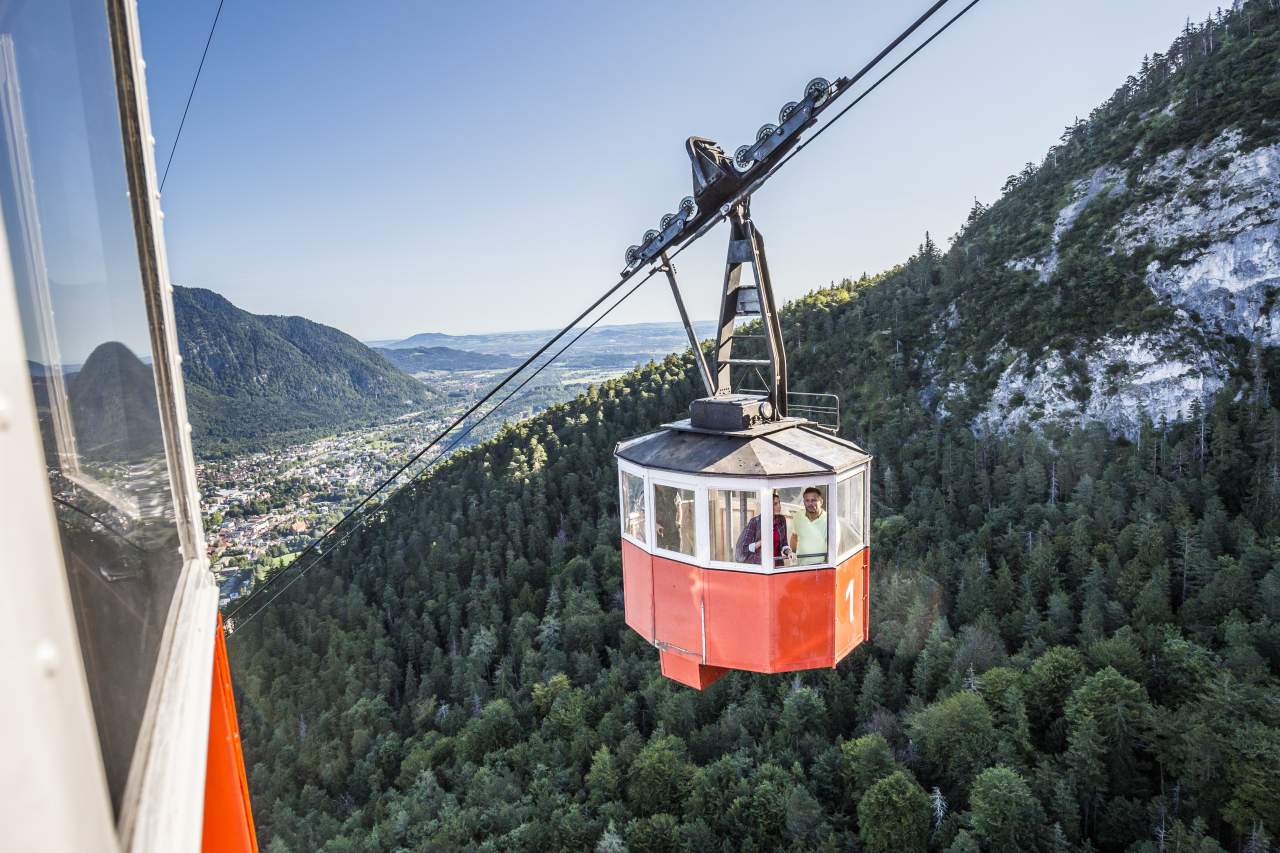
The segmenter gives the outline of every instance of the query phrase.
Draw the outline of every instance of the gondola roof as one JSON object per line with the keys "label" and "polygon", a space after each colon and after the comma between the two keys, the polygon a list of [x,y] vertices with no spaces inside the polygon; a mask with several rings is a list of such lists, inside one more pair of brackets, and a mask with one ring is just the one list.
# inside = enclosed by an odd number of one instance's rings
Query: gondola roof
{"label": "gondola roof", "polygon": [[838,474],[870,461],[870,455],[854,443],[840,438],[804,420],[788,419],[734,432],[718,432],[693,428],[687,420],[665,425],[662,429],[619,443],[616,449],[617,456],[642,467],[685,473],[751,478],[766,478]]}

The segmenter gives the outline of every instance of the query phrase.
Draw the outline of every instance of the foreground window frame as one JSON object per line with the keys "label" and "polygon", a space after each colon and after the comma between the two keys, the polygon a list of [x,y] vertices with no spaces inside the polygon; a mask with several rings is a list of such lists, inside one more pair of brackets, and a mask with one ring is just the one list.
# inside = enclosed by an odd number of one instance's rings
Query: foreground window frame
{"label": "foreground window frame", "polygon": [[[50,12],[49,18],[6,18],[12,32],[48,55],[65,55],[64,20],[73,20],[76,56],[88,44],[92,71],[73,70],[92,86],[95,125],[85,125],[85,140],[94,139],[95,154],[111,161],[124,203],[113,222],[128,235],[121,240],[115,231],[106,245],[122,253],[132,252],[141,293],[129,316],[148,343],[158,423],[157,469],[167,471],[168,483],[153,490],[156,500],[165,503],[174,557],[171,588],[155,599],[160,636],[142,682],[146,693],[140,723],[129,745],[129,760],[115,765],[125,778],[114,815],[114,838],[95,830],[95,845],[79,843],[66,849],[195,849],[200,845],[218,590],[208,569],[163,236],[136,7],[132,0],[105,0],[96,7],[67,0],[32,1],[28,7]],[[74,434],[54,424],[51,450],[62,478],[130,518],[139,514],[127,497],[81,465]],[[17,285],[9,255],[25,267],[24,286],[49,314],[48,286],[32,285],[29,260],[45,252],[26,226],[32,204],[18,201],[16,219],[5,232],[0,283],[14,293]],[[37,582],[64,592],[57,599],[70,616],[77,609],[67,591],[66,551],[59,547],[59,558],[30,563]],[[107,779],[92,767],[103,768],[100,725],[90,740],[94,755],[74,754],[81,782],[107,796]],[[76,631],[75,650],[45,676],[85,681],[87,652],[112,653],[86,646],[86,633]],[[38,502],[52,525],[54,501],[48,478],[11,480],[25,501]],[[31,178],[28,157],[25,178],[10,158],[13,181],[37,199],[51,188]],[[47,350],[52,325],[21,324],[17,340],[35,340]],[[64,388],[48,409],[64,428],[70,421]],[[11,49],[2,86],[12,89],[16,80]],[[85,796],[82,821],[92,825],[95,797]],[[8,148],[14,153],[14,110],[7,109]],[[102,712],[85,695],[83,712],[92,721]],[[82,232],[73,232],[66,245],[82,252]],[[107,133],[119,133],[118,149],[106,147]],[[37,705],[41,697],[23,694],[14,700]],[[28,84],[53,79],[35,72]],[[42,821],[50,825],[65,821],[64,814]],[[55,346],[48,364],[62,362]],[[35,411],[24,405],[18,413],[35,417]],[[29,376],[25,402],[32,400]],[[104,121],[114,114],[117,126]]]}

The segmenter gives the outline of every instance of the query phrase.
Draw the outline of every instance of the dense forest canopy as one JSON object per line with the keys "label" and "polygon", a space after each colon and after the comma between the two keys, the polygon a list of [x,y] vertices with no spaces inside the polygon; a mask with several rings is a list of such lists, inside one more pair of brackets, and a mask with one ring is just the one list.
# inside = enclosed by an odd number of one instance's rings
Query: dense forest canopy
{"label": "dense forest canopy", "polygon": [[[1040,166],[1012,179],[1001,202],[976,211],[945,254],[930,239],[900,268],[811,293],[782,312],[794,389],[840,394],[846,434],[876,453],[872,542],[872,639],[834,669],[776,677],[734,672],[700,694],[660,677],[655,651],[622,624],[614,443],[684,414],[698,382],[688,353],[648,365],[515,426],[447,462],[385,505],[380,516],[231,640],[254,812],[266,851],[541,850],[1192,851],[1269,850],[1280,828],[1280,356],[1244,343],[1232,382],[1179,423],[1145,423],[1132,442],[1110,436],[1100,424],[988,433],[971,429],[972,410],[938,417],[921,402],[922,373],[944,338],[955,353],[982,354],[987,328],[949,329],[935,322],[957,298],[1002,298],[989,320],[1052,340],[1087,334],[1103,309],[1158,323],[1160,304],[1140,295],[1122,257],[1101,277],[1082,248],[1064,302],[1043,305],[989,262],[1013,256],[1028,233],[1051,224],[1063,184],[1115,146],[1177,146],[1235,121],[1258,138],[1276,134],[1279,12],[1273,0],[1252,0],[1242,10],[1188,30],[1173,51],[1152,61]],[[1155,130],[1141,128],[1143,104],[1165,105],[1175,89],[1184,99],[1234,99],[1235,107],[1177,110]]]}

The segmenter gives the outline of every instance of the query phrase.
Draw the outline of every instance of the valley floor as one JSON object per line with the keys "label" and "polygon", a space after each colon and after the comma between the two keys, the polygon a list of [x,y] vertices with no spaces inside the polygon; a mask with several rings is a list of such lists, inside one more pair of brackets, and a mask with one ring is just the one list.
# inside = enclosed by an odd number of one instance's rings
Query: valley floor
{"label": "valley floor", "polygon": [[[283,567],[403,464],[508,372],[500,369],[423,372],[416,377],[446,394],[450,405],[408,413],[389,422],[226,459],[206,460],[197,466],[209,558],[219,581],[222,606],[246,596],[261,579]],[[630,362],[622,366],[556,368],[539,377],[495,418],[481,424],[459,447],[466,448],[495,434],[507,422],[521,420],[581,394],[588,385],[620,375],[633,366]]]}

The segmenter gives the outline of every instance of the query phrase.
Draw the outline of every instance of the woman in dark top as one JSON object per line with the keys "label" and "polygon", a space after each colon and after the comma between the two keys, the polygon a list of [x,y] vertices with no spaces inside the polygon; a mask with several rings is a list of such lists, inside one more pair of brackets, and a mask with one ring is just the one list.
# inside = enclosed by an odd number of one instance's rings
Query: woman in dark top
{"label": "woman in dark top", "polygon": [[[757,515],[748,521],[737,541],[735,550],[737,561],[752,564],[761,564],[761,517]],[[774,492],[772,497],[773,505],[773,550],[775,567],[782,566],[785,559],[791,556],[791,549],[788,543],[786,518],[782,513],[781,501],[778,493]]]}

